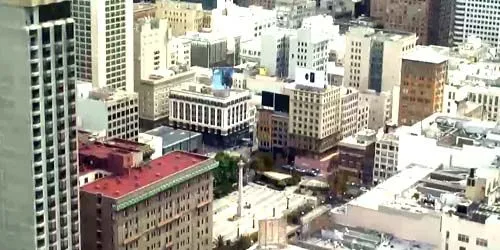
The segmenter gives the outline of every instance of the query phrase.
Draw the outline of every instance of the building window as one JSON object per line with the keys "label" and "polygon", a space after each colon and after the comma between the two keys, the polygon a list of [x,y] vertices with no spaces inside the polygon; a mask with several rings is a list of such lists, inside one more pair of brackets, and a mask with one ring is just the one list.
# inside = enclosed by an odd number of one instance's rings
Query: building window
{"label": "building window", "polygon": [[469,237],[467,235],[459,234],[458,235],[458,241],[459,241],[467,243],[469,242]]}
{"label": "building window", "polygon": [[476,245],[484,247],[488,247],[488,243],[487,239],[477,238],[476,241]]}

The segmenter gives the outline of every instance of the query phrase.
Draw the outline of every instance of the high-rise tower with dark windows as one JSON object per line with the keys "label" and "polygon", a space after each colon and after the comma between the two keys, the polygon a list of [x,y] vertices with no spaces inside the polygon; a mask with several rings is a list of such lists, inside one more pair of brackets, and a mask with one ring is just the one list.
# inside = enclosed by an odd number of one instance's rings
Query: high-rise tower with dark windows
{"label": "high-rise tower with dark windows", "polygon": [[71,1],[63,0],[0,0],[0,189],[0,249],[32,250],[37,249],[66,249],[75,250],[80,248],[79,203],[75,103],[74,21],[71,17]]}

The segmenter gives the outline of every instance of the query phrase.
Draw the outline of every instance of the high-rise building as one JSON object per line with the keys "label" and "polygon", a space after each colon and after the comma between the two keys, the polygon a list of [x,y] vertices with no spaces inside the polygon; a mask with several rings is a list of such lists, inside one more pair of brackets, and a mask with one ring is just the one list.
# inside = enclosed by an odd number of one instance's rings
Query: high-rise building
{"label": "high-rise building", "polygon": [[418,37],[418,44],[428,45],[429,44],[445,46],[449,45],[453,21],[453,5],[454,0],[395,0],[378,0],[376,1],[371,1],[370,11],[370,15],[381,23],[384,28],[394,30],[398,30],[416,33]]}
{"label": "high-rise building", "polygon": [[399,105],[398,125],[412,125],[434,113],[442,111],[443,97],[443,89],[447,79],[448,59],[447,57],[437,52],[431,47],[421,46],[417,46],[413,52],[406,55],[403,58],[401,74],[401,81]]}
{"label": "high-rise building", "polygon": [[0,249],[17,249],[22,250],[45,249],[80,249],[80,240],[78,182],[75,101],[74,21],[71,17],[71,1],[57,0],[0,0],[0,7],[0,80],[0,117]]}
{"label": "high-rise building", "polygon": [[497,48],[500,46],[500,39],[499,41],[500,33],[500,10],[499,12],[500,5],[499,1],[466,0],[456,0],[455,2],[453,34],[453,41],[455,45],[465,42],[471,36],[475,36],[479,38],[483,41]]}
{"label": "high-rise building", "polygon": [[129,91],[133,91],[133,72],[133,41],[133,2],[126,0],[113,0],[109,1],[97,0],[75,0],[72,9],[76,30],[75,35],[77,44],[76,49],[77,79],[87,82],[92,82],[93,86],[97,88],[107,87],[113,89],[121,89]]}
{"label": "high-rise building", "polygon": [[304,69],[297,69],[296,82],[285,87],[285,94],[289,94],[290,100],[289,113],[288,146],[293,149],[299,154],[310,154],[318,155],[324,153],[333,148],[342,136],[341,123],[341,114],[342,110],[341,89],[338,87],[326,84],[326,75],[324,71],[313,71],[309,72]]}
{"label": "high-rise building", "polygon": [[339,26],[333,24],[333,20],[331,16],[318,15],[306,18],[302,21],[302,26],[297,31],[296,35],[290,37],[289,50],[289,65],[288,74],[289,78],[294,79],[295,75],[295,68],[303,68],[320,71],[326,71],[327,61],[328,61],[329,43],[339,37]]}
{"label": "high-rise building", "polygon": [[369,89],[375,90],[376,92],[387,91],[391,91],[394,86],[399,84],[400,80],[401,62],[401,56],[414,48],[416,43],[417,38],[414,33],[387,31],[376,30],[372,28],[364,27],[352,27],[346,34],[346,38],[344,62],[344,83],[346,87],[351,87],[356,88],[362,91]]}

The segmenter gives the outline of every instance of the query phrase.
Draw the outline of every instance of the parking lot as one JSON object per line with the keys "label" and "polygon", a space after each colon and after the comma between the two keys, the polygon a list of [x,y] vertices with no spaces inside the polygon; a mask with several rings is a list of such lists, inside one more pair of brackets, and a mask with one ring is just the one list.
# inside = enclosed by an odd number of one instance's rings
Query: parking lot
{"label": "parking lot", "polygon": [[287,202],[287,198],[289,203],[289,209],[293,209],[305,204],[309,201],[315,202],[317,198],[298,194],[293,194],[297,187],[289,187],[282,191],[275,190],[253,183],[249,183],[243,190],[243,205],[247,204],[251,205],[243,209],[241,218],[231,221],[229,219],[236,215],[238,198],[238,193],[234,192],[223,198],[214,201],[213,212],[214,210],[213,227],[213,235],[214,239],[221,235],[227,240],[233,240],[237,238],[238,230],[240,234],[250,234],[258,231],[258,222],[260,219],[273,218],[273,208],[275,208],[275,217],[281,217],[286,210]]}

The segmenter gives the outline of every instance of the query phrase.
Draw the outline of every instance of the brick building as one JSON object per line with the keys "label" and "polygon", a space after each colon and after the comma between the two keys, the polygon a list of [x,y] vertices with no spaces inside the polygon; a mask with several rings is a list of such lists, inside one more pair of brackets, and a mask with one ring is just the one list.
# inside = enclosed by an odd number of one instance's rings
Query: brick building
{"label": "brick building", "polygon": [[[95,250],[135,249],[140,250],[165,249],[198,250],[212,249],[212,222],[213,178],[211,170],[218,166],[216,161],[200,155],[179,151],[175,151],[146,163],[123,165],[125,171],[119,171],[88,184],[81,187],[80,192],[82,227],[82,249]],[[130,163],[135,162],[131,158]]]}
{"label": "brick building", "polygon": [[376,136],[376,132],[372,130],[367,129],[357,133],[356,135],[345,138],[338,144],[339,157],[335,160],[334,169],[334,175],[344,175],[349,183],[355,183],[368,185],[372,184],[375,148]]}
{"label": "brick building", "polygon": [[441,54],[432,47],[421,46],[417,46],[415,50],[403,56],[401,75],[400,95],[399,106],[398,125],[412,125],[437,112],[442,112],[443,94],[444,86],[447,80],[448,58]]}

